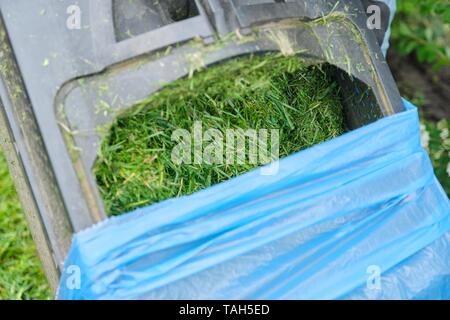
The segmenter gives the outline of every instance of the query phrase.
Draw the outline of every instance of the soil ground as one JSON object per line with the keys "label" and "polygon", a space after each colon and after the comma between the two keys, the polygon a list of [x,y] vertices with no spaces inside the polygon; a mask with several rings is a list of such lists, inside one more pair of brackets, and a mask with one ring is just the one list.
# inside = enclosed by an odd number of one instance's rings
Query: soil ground
{"label": "soil ground", "polygon": [[400,56],[391,50],[388,56],[388,60],[392,73],[403,96],[413,99],[417,101],[421,101],[421,110],[422,116],[431,121],[438,121],[444,118],[450,119],[450,67],[444,68],[438,72],[433,72],[431,68],[418,62],[414,56]]}

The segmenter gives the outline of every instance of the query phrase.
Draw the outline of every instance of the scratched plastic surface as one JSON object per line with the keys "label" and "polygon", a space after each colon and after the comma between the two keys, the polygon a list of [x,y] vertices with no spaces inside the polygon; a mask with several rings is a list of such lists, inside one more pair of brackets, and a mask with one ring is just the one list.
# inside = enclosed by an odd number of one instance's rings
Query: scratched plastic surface
{"label": "scratched plastic surface", "polygon": [[[192,195],[159,203],[107,221],[75,235],[57,297],[63,299],[355,299],[409,299],[450,298],[450,202],[434,175],[430,160],[421,145],[417,110],[405,101],[408,110],[345,134],[337,138],[280,160],[278,174],[264,177],[258,169]],[[71,265],[81,269],[81,281],[75,287]],[[381,275],[372,283],[373,269]]]}

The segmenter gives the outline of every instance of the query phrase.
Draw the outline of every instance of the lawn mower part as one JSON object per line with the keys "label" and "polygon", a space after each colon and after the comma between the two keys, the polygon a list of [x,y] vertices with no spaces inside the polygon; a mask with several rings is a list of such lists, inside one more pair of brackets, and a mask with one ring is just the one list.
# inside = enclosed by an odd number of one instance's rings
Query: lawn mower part
{"label": "lawn mower part", "polygon": [[386,6],[377,1],[331,0],[181,0],[155,1],[81,0],[75,5],[66,1],[35,0],[0,0],[0,86],[2,138],[28,219],[48,276],[53,287],[70,245],[73,234],[105,219],[106,215],[92,171],[105,130],[112,122],[116,114],[133,107],[136,103],[162,88],[165,84],[189,75],[200,68],[238,56],[270,52],[294,55],[310,63],[328,63],[336,68],[336,79],[340,83],[347,125],[351,130],[404,110],[399,93],[380,48],[384,30],[371,31],[367,25],[367,5],[376,4],[382,9],[383,21],[388,21],[389,13]]}

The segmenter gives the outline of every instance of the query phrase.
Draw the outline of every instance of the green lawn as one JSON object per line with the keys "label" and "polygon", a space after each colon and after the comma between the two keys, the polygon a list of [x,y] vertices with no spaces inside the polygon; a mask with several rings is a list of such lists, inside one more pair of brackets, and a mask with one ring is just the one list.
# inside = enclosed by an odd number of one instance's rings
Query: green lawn
{"label": "green lawn", "polygon": [[0,150],[0,300],[7,299],[47,299],[51,298],[51,294],[40,264],[36,249],[31,237],[24,214],[22,211],[13,183],[9,174],[5,158]]}

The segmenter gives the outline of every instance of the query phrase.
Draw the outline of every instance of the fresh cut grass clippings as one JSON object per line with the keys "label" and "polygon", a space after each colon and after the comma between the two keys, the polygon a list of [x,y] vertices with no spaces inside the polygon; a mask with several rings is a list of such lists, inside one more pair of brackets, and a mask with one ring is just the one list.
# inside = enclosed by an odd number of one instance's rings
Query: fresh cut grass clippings
{"label": "fresh cut grass clippings", "polygon": [[[132,113],[119,117],[112,127],[108,137],[104,141],[94,170],[99,188],[108,214],[115,215],[171,198],[193,193],[251,170],[262,164],[248,161],[229,163],[187,163],[177,164],[172,159],[172,152],[179,142],[172,140],[174,130],[184,129],[191,134],[195,125],[201,122],[202,130],[215,129],[221,132],[224,138],[228,129],[253,130],[276,130],[279,134],[279,158],[283,157],[340,135],[345,131],[343,109],[339,95],[339,88],[326,65],[308,65],[296,57],[285,57],[275,53],[262,56],[249,56],[232,59],[199,72],[192,77],[178,80],[141,102]],[[274,145],[268,138],[269,150],[273,150]],[[203,148],[212,142],[202,141]],[[246,142],[246,154],[249,154],[249,146]],[[194,155],[194,142],[190,150]]]}

